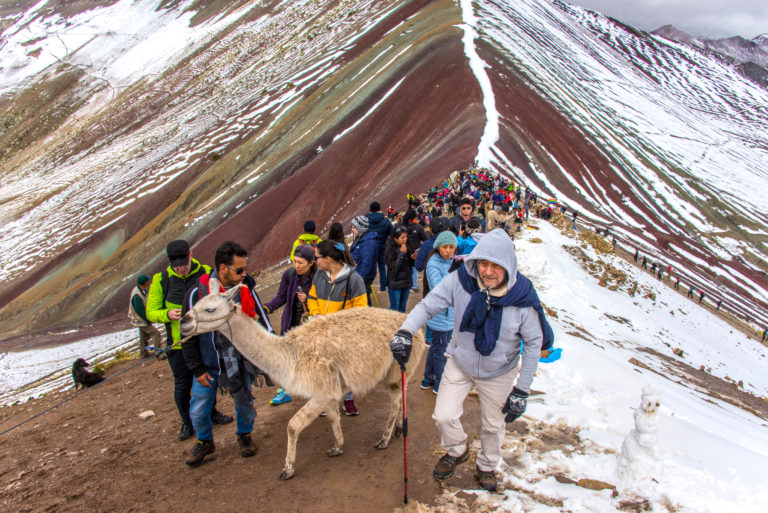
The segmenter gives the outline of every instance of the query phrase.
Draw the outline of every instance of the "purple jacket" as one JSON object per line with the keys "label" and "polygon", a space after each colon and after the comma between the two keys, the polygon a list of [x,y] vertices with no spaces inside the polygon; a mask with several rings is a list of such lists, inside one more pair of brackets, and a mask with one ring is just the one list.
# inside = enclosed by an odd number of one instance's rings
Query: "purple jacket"
{"label": "purple jacket", "polygon": [[296,323],[292,323],[294,304],[297,298],[298,286],[303,282],[303,292],[308,293],[312,284],[312,276],[305,277],[298,274],[292,266],[284,272],[281,279],[278,291],[275,297],[264,305],[268,313],[270,313],[285,305],[284,311],[281,318],[281,333],[286,333],[292,326],[299,323],[297,318]]}

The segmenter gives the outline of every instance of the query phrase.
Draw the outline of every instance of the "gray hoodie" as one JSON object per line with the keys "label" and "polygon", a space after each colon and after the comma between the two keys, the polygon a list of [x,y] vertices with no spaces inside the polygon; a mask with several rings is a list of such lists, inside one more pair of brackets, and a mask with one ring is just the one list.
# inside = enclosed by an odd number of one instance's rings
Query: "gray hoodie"
{"label": "gray hoodie", "polygon": [[[413,334],[431,318],[449,307],[455,308],[453,337],[447,349],[447,353],[463,371],[477,379],[492,379],[518,366],[520,358],[520,341],[523,341],[522,363],[516,386],[522,391],[529,392],[538,363],[543,337],[538,314],[534,308],[504,307],[499,339],[490,355],[484,357],[475,349],[473,333],[459,331],[462,317],[471,297],[460,284],[457,273],[451,273],[413,308],[401,328]],[[508,285],[510,289],[516,281],[517,267],[514,243],[502,229],[496,229],[482,237],[473,252],[466,257],[464,265],[471,276],[477,277],[477,260],[487,260],[502,266],[510,278]]]}

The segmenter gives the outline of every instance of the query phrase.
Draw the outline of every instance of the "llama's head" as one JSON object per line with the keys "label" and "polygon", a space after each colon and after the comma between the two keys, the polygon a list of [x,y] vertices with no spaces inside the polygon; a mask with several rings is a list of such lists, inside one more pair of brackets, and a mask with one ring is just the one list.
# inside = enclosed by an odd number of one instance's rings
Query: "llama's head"
{"label": "llama's head", "polygon": [[181,320],[180,329],[182,336],[186,337],[216,330],[228,321],[231,317],[240,307],[239,301],[241,285],[233,287],[224,293],[218,293],[218,286],[214,286],[212,281],[211,293],[200,300],[191,310],[187,312]]}

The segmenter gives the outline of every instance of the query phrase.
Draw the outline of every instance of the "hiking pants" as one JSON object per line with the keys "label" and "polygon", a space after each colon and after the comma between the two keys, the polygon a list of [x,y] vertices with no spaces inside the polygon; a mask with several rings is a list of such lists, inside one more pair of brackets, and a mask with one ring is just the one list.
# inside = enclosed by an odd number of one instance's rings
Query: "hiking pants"
{"label": "hiking pants", "polygon": [[387,287],[387,270],[384,249],[380,248],[379,250],[378,263],[378,269],[380,285],[380,291],[384,291]]}
{"label": "hiking pants", "polygon": [[[192,385],[192,394],[190,414],[193,426],[198,440],[213,441],[211,414],[215,404],[218,380],[218,375],[211,375],[211,386],[207,387],[203,386],[195,378]],[[254,407],[254,398],[251,392],[251,377],[244,372],[244,384],[236,393],[230,393],[234,401],[237,427],[236,434],[246,434],[252,431],[256,414]]]}
{"label": "hiking pants", "polygon": [[481,448],[476,457],[477,467],[483,471],[493,471],[501,459],[501,449],[506,427],[505,416],[501,410],[515,383],[518,373],[517,368],[489,380],[480,380],[474,378],[459,368],[452,357],[448,356],[437,396],[433,418],[441,437],[441,445],[448,454],[457,457],[463,454],[467,446],[468,437],[463,428],[460,420],[463,413],[463,403],[473,386],[477,387],[480,404],[481,424]]}
{"label": "hiking pants", "polygon": [[151,345],[157,349],[160,349],[162,339],[160,333],[152,324],[139,327],[139,349],[142,356],[146,353],[146,346]]}
{"label": "hiking pants", "polygon": [[174,378],[174,399],[182,421],[183,422],[191,425],[190,414],[190,394],[194,377],[193,373],[187,366],[181,349],[175,349],[168,352],[167,359]]}
{"label": "hiking pants", "polygon": [[431,343],[429,347],[425,365],[424,378],[427,381],[433,381],[435,393],[439,390],[440,383],[444,370],[446,362],[446,358],[445,353],[453,331],[441,331],[431,330]]}
{"label": "hiking pants", "polygon": [[388,287],[387,291],[389,296],[390,304],[390,310],[394,310],[405,313],[408,299],[411,290],[407,287],[402,289],[393,289],[392,287]]}

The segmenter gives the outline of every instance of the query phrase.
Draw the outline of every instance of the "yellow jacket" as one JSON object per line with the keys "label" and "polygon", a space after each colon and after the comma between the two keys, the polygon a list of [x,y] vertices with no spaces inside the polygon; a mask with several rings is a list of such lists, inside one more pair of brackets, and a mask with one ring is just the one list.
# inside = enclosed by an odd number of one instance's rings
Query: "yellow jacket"
{"label": "yellow jacket", "polygon": [[327,315],[345,309],[368,306],[365,284],[361,276],[351,267],[345,264],[333,283],[331,283],[329,273],[323,270],[318,270],[315,275],[307,299],[310,315]]}

